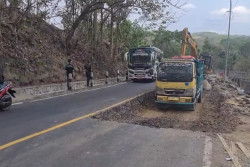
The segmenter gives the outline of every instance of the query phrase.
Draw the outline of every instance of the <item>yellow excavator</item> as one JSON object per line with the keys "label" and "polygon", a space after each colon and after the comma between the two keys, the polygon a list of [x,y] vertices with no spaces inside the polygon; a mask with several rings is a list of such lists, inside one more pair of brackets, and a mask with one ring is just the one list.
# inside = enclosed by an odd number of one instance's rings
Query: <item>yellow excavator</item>
{"label": "yellow excavator", "polygon": [[[204,65],[203,60],[200,60],[198,54],[197,43],[192,37],[187,28],[184,28],[183,33],[182,45],[181,52],[181,56],[175,56],[170,59],[163,60],[159,65],[157,70],[156,91],[156,102],[159,108],[167,108],[174,105],[177,106],[182,107],[186,110],[195,110],[195,106],[196,102],[200,103],[202,99],[203,81],[203,77]],[[187,45],[191,47],[192,55],[186,55],[186,49]]]}
{"label": "yellow excavator", "polygon": [[200,57],[199,58],[204,61],[204,73],[205,75],[214,73],[213,72],[212,69],[213,60],[213,56],[211,54],[207,53],[203,53],[199,55],[198,51],[198,47],[197,43],[193,38],[191,34],[189,33],[188,28],[184,28],[183,33],[182,42],[181,55],[184,56],[186,55],[186,49],[187,45],[189,45],[191,49],[191,55],[196,58]]}
{"label": "yellow excavator", "polygon": [[198,58],[199,56],[198,51],[198,47],[197,43],[193,38],[188,30],[188,28],[184,28],[183,31],[182,41],[181,56],[185,56],[186,55],[186,51],[187,45],[189,45],[191,49],[191,54],[194,58]]}

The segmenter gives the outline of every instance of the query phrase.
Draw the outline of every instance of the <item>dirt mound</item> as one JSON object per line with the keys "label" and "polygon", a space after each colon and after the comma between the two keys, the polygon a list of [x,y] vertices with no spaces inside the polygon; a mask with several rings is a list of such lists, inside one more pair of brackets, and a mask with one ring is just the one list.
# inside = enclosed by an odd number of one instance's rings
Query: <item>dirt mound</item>
{"label": "dirt mound", "polygon": [[203,103],[201,104],[197,104],[196,111],[189,111],[181,110],[176,108],[168,110],[159,110],[156,105],[154,101],[154,92],[148,94],[143,97],[134,100],[129,103],[123,105],[95,116],[93,118],[102,120],[115,121],[140,125],[158,128],[175,128],[187,130],[207,132],[220,132],[229,133],[235,130],[238,125],[242,124],[240,120],[236,115],[234,108],[230,105],[225,102],[227,98],[222,92],[224,91],[218,87],[214,87],[210,92],[204,92]]}

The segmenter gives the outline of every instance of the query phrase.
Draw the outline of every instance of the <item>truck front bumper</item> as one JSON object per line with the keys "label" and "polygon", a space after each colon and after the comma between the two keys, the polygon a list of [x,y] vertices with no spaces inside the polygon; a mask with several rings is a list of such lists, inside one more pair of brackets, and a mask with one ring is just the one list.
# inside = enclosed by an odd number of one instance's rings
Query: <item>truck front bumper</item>
{"label": "truck front bumper", "polygon": [[192,97],[181,97],[165,96],[157,95],[156,98],[156,103],[162,104],[166,104],[181,105],[191,105],[195,103],[194,100],[194,98]]}

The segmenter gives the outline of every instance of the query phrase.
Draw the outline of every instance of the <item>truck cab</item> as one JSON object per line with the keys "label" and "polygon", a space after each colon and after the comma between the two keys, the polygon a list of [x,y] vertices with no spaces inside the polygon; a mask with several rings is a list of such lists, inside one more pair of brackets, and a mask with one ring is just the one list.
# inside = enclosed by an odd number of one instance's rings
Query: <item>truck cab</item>
{"label": "truck cab", "polygon": [[184,106],[190,110],[195,110],[195,102],[201,102],[202,94],[203,70],[204,66],[202,61],[191,56],[184,56],[176,58],[164,60],[160,63],[157,70],[156,89],[156,102],[160,108],[161,107],[172,105],[179,105]]}

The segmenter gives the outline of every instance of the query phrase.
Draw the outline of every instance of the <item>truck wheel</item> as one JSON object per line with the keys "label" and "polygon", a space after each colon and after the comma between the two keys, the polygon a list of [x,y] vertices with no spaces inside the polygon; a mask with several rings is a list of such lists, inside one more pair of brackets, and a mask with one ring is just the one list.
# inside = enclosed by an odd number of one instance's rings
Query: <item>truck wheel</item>
{"label": "truck wheel", "polygon": [[202,93],[201,93],[198,98],[198,103],[201,103],[202,101]]}

